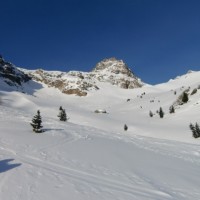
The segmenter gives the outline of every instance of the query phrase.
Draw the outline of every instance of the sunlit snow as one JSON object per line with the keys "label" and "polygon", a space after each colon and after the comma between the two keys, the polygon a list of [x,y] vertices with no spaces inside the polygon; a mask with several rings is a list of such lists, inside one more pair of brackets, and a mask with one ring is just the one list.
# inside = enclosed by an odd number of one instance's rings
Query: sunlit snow
{"label": "sunlit snow", "polygon": [[[189,123],[200,123],[199,117],[200,105],[200,90],[195,94],[189,97],[189,102],[176,108],[174,114],[169,114],[169,108],[184,90],[190,87],[190,92],[200,84],[200,72],[193,72],[162,84],[154,86],[147,85],[140,88],[128,90],[122,89],[107,83],[97,83],[100,90],[91,92],[85,97],[70,96],[63,94],[57,89],[31,81],[23,85],[25,93],[13,91],[4,83],[0,81],[0,95],[1,99],[0,112],[0,199],[7,200],[128,200],[200,200],[200,181],[199,177],[200,171],[200,139],[194,139],[189,128]],[[30,123],[37,110],[41,111],[44,133],[38,134],[33,133]],[[70,119],[66,122],[60,122],[57,116],[62,105]],[[161,120],[156,112],[161,106],[166,114]],[[94,110],[106,110],[107,113],[95,113]],[[152,118],[148,115],[150,110],[155,114]],[[125,123],[129,127],[126,132],[123,128]]]}

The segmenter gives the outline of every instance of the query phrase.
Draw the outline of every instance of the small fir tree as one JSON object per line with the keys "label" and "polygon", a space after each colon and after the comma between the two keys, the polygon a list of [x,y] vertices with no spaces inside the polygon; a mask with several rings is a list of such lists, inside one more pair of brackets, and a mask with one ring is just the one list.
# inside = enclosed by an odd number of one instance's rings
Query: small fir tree
{"label": "small fir tree", "polygon": [[66,114],[65,109],[61,108],[63,107],[61,105],[59,109],[60,110],[58,116],[61,122],[62,121],[67,121],[67,119],[68,119]]}
{"label": "small fir tree", "polygon": [[185,92],[183,92],[182,98],[182,102],[185,103],[187,103],[189,99],[188,96],[189,95]]}
{"label": "small fir tree", "polygon": [[191,122],[189,126],[189,127],[191,130],[194,138],[196,138],[200,137],[200,128],[197,122],[194,126]]}
{"label": "small fir tree", "polygon": [[39,109],[37,112],[37,113],[33,118],[31,123],[29,124],[33,127],[33,131],[36,133],[41,133],[42,131],[41,127],[42,128],[43,127],[42,124],[42,120]]}
{"label": "small fir tree", "polygon": [[124,131],[127,131],[128,129],[128,127],[125,123],[124,127]]}
{"label": "small fir tree", "polygon": [[151,110],[149,113],[150,118],[151,117],[153,117],[153,114]]}
{"label": "small fir tree", "polygon": [[173,104],[172,106],[170,106],[169,111],[170,115],[172,113],[175,113],[175,110]]}
{"label": "small fir tree", "polygon": [[164,117],[164,113],[161,107],[160,108],[158,112],[158,113],[161,119],[162,118]]}
{"label": "small fir tree", "polygon": [[194,88],[192,92],[191,91],[191,95],[193,95],[197,93],[197,88]]}

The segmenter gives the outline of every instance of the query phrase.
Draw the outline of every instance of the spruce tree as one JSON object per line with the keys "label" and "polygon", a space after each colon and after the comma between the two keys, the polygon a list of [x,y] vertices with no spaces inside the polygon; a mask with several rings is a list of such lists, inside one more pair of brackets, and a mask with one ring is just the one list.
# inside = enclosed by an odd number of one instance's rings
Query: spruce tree
{"label": "spruce tree", "polygon": [[183,92],[182,97],[182,101],[183,103],[187,103],[189,99],[188,96],[189,95],[185,92]]}
{"label": "spruce tree", "polygon": [[153,117],[153,114],[151,110],[149,113],[150,118],[151,117]]}
{"label": "spruce tree", "polygon": [[189,127],[191,130],[194,138],[196,138],[200,137],[200,128],[198,124],[196,123],[194,126],[191,122],[189,126]]}
{"label": "spruce tree", "polygon": [[124,127],[124,131],[127,131],[128,129],[128,127],[125,123]]}
{"label": "spruce tree", "polygon": [[67,121],[67,119],[68,119],[66,114],[65,109],[61,108],[63,107],[61,105],[59,109],[60,110],[58,116],[61,122],[62,121]]}
{"label": "spruce tree", "polygon": [[200,128],[197,122],[195,125],[195,127],[197,136],[200,137]]}
{"label": "spruce tree", "polygon": [[33,117],[32,121],[33,122],[29,124],[33,127],[33,131],[36,133],[41,133],[42,131],[41,127],[42,128],[43,127],[42,124],[42,119],[40,113],[40,111],[38,110],[36,115]]}
{"label": "spruce tree", "polygon": [[172,106],[170,106],[169,111],[170,115],[172,113],[175,113],[175,110],[173,104]]}
{"label": "spruce tree", "polygon": [[164,117],[164,113],[161,107],[160,108],[158,112],[158,113],[161,119],[162,118]]}

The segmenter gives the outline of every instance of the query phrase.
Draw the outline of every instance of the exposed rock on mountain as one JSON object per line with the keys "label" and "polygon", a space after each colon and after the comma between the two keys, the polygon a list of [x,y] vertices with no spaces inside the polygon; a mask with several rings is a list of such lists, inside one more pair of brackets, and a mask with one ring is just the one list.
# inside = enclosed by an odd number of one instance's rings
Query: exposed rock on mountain
{"label": "exposed rock on mountain", "polygon": [[69,94],[74,94],[80,96],[86,96],[90,90],[94,91],[100,89],[99,82],[107,82],[122,88],[129,89],[140,87],[144,84],[131,72],[131,71],[128,67],[122,60],[118,60],[114,58],[106,59],[98,63],[94,69],[90,72],[86,72],[72,71],[68,72],[50,71],[45,71],[41,69],[35,70],[28,70],[20,68],[16,68],[13,64],[4,61],[2,57],[0,57],[0,76],[4,78],[4,80],[7,84],[17,86],[21,86],[23,82],[26,82],[32,78],[34,80],[38,82],[42,82],[50,87],[54,87],[59,89],[62,93]]}
{"label": "exposed rock on mountain", "polygon": [[46,84],[50,87],[55,87],[62,91],[63,93],[68,94],[74,94],[80,96],[86,96],[88,93],[88,91],[95,90],[99,90],[98,83],[101,82],[107,82],[125,89],[130,89],[140,87],[144,84],[131,72],[131,71],[127,66],[122,60],[118,60],[114,58],[109,58],[111,59],[106,59],[98,63],[94,69],[90,72],[71,71],[67,73],[63,72],[53,71],[53,72],[41,70],[31,71],[26,71],[34,80],[42,82]]}
{"label": "exposed rock on mountain", "polygon": [[18,69],[12,64],[8,62],[4,61],[4,60],[1,55],[0,58],[0,77],[2,77],[5,83],[6,83],[11,86],[21,87],[22,85],[22,83],[26,82],[31,79],[30,77],[23,72]]}
{"label": "exposed rock on mountain", "polygon": [[80,96],[86,96],[89,90],[95,90],[100,89],[95,85],[95,81],[90,78],[87,73],[81,72],[71,71],[67,73],[56,71],[45,71],[40,69],[35,71],[25,70],[25,72],[31,76],[34,80],[42,82],[46,84],[50,87],[54,87],[59,89],[62,93],[69,94],[74,94]]}
{"label": "exposed rock on mountain", "polygon": [[115,58],[111,58],[109,59],[105,59],[97,64],[93,70],[92,71],[92,72],[96,78],[100,81],[105,82],[109,82],[114,85],[120,86],[121,88],[130,89],[140,87],[144,84],[133,74],[133,73],[128,67],[122,60],[118,60]]}

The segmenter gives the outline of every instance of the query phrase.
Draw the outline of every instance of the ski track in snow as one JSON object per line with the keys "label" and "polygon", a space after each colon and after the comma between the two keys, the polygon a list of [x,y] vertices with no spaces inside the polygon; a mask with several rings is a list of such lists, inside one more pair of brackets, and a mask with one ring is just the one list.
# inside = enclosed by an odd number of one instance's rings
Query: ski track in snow
{"label": "ski track in snow", "polygon": [[[29,165],[38,169],[39,169],[39,174],[42,169],[42,171],[46,170],[61,176],[66,176],[72,180],[85,183],[91,187],[95,187],[93,186],[104,188],[105,190],[107,189],[124,193],[126,193],[133,196],[137,195],[147,198],[149,198],[156,195],[162,197],[162,199],[165,199],[165,197],[169,198],[170,196],[169,194],[159,191],[155,191],[147,189],[142,189],[133,185],[130,185],[112,180],[113,179],[104,178],[83,171],[77,170],[64,166],[50,162],[41,160],[41,159],[31,156],[16,153],[9,149],[2,149],[4,148],[0,149],[6,152],[15,157],[15,159],[21,162]],[[29,190],[33,192],[34,188],[35,188],[37,183],[34,183],[28,187],[31,189]],[[1,183],[5,183],[4,181]]]}
{"label": "ski track in snow", "polygon": [[[120,176],[125,176],[125,174],[117,172],[111,171],[108,169],[103,169],[94,165],[92,166],[96,171],[100,171],[105,174],[109,178],[105,178],[101,176],[84,171],[75,169],[48,161],[49,159],[46,154],[47,150],[61,145],[65,145],[69,142],[75,141],[79,139],[86,139],[94,137],[94,134],[90,134],[90,135],[86,137],[80,133],[74,131],[71,136],[56,142],[53,144],[45,146],[37,150],[36,155],[44,155],[41,158],[29,155],[22,152],[18,152],[8,147],[9,144],[1,141],[0,144],[1,145],[0,149],[8,156],[14,157],[16,160],[33,168],[32,176],[33,176],[35,181],[28,186],[28,190],[27,195],[28,199],[32,199],[37,187],[37,180],[38,174],[43,175],[44,171],[49,171],[50,173],[55,175],[58,179],[62,180],[64,176],[73,183],[76,188],[77,192],[84,193],[90,188],[91,191],[100,194],[107,191],[108,193],[112,191],[112,195],[117,194],[114,192],[120,193],[124,193],[134,199],[140,197],[143,199],[155,199],[156,195],[157,199],[179,199],[181,195],[184,200],[183,192],[181,190],[180,192],[174,191],[170,188],[167,188],[167,185],[162,187],[158,186],[154,183],[152,183],[150,179],[146,178],[142,175],[135,174],[131,181],[133,182],[133,184],[129,184],[117,181],[114,179],[112,179],[113,174]],[[185,160],[185,161],[194,163],[198,165],[200,164],[199,156],[199,152],[198,145],[180,144],[177,149],[177,142],[170,141],[166,142],[166,141],[138,136],[132,136],[116,134],[109,134],[109,136],[104,132],[98,131],[100,132],[95,131],[95,137],[106,137],[112,140],[119,140],[124,142],[131,143],[136,146],[143,149],[166,156],[170,156]],[[155,188],[153,189],[141,189],[141,185],[148,184]],[[87,127],[81,126],[79,131],[84,130],[84,132],[91,132],[91,128]],[[9,176],[4,176],[1,185],[5,184],[6,180],[9,179],[10,173]],[[21,199],[22,189],[19,189],[17,194],[18,198],[15,199]],[[28,152],[25,148],[23,152]],[[82,186],[81,188],[79,185],[80,181]],[[136,185],[140,185],[137,188]],[[80,165],[78,168],[80,169]]]}
{"label": "ski track in snow", "polygon": [[[43,101],[40,105],[46,105],[47,96],[39,92],[36,97],[23,97],[23,101],[8,99],[5,105],[0,105],[0,122],[3,126],[2,130],[7,130],[0,135],[0,156],[2,161],[7,159],[15,163],[20,163],[20,166],[0,173],[0,199],[5,200],[52,200],[57,199],[62,200],[66,199],[87,200],[178,200],[199,200],[200,196],[199,185],[195,178],[199,174],[200,160],[200,145],[196,144],[180,142],[174,140],[159,139],[132,134],[131,132],[119,132],[101,130],[91,126],[87,111],[97,109],[94,105],[86,104],[78,119],[81,119],[80,125],[73,123],[62,123],[51,116],[51,110],[45,117],[43,125],[45,128],[45,133],[40,135],[34,135],[31,131],[27,133],[32,116],[29,112],[20,108],[24,101],[28,104],[36,106],[39,101],[40,94]],[[134,157],[133,166],[125,168],[128,171],[123,171],[122,162],[116,167],[103,162],[103,155],[98,154],[99,160],[93,157],[91,151],[95,153],[96,147],[92,143],[97,144],[97,154],[99,150],[99,144],[105,144],[101,149],[111,150],[108,153],[111,161],[118,163],[118,160],[127,161],[127,165],[130,157],[124,158],[119,156],[125,156],[126,153],[141,153],[138,157]],[[141,161],[140,156],[161,159],[155,162],[158,166],[158,174],[147,166],[137,167],[136,162]],[[116,100],[116,105],[112,106],[98,99],[99,103],[98,106],[106,105],[112,111],[118,108],[119,113],[125,116],[130,107],[113,98]],[[148,105],[146,98],[152,98],[153,94],[148,94],[141,99],[134,99],[135,103],[131,100],[130,105],[136,108],[142,105],[143,109]],[[166,172],[171,172],[179,180],[174,184],[168,176],[165,172],[159,169],[159,163],[166,160]],[[85,155],[73,150],[77,147],[79,151],[85,150],[90,156],[87,160],[87,155],[82,160],[80,155]],[[98,116],[99,122],[108,120],[117,125],[116,121],[112,121],[112,112],[108,118],[104,119]],[[166,93],[159,93],[159,99],[163,103],[166,96]],[[171,99],[175,99],[174,94],[165,88]],[[75,116],[84,107],[77,105]],[[117,149],[119,144],[123,153],[112,151]],[[194,188],[187,188],[187,182],[190,182]],[[180,172],[177,176],[173,170],[177,170],[180,168]],[[181,179],[184,173],[191,173],[191,177],[187,175]],[[46,112],[51,104],[44,108]],[[8,106],[15,105],[16,109]],[[191,98],[198,99],[197,95]],[[186,171],[181,171],[182,168],[186,168]],[[71,110],[76,107],[71,103],[74,107],[68,109]],[[173,163],[169,162],[175,162],[175,166],[173,169]],[[20,94],[15,97],[20,99]],[[36,103],[32,102],[31,98],[33,98]],[[86,145],[91,145],[89,150]],[[137,152],[129,152],[130,149]],[[186,182],[181,184],[182,179]],[[166,108],[169,103],[166,101]],[[152,107],[157,108],[157,104]],[[108,147],[113,145],[113,149]],[[146,165],[151,164],[146,161]],[[110,93],[109,88],[106,92]],[[90,100],[92,103],[95,98]],[[154,120],[153,123],[159,123]],[[86,112],[86,116],[82,113]],[[194,169],[194,172],[189,170]],[[164,177],[159,179],[159,176]],[[165,87],[161,85],[160,88]],[[123,95],[127,93],[122,92]],[[15,127],[17,130],[15,134]]]}

